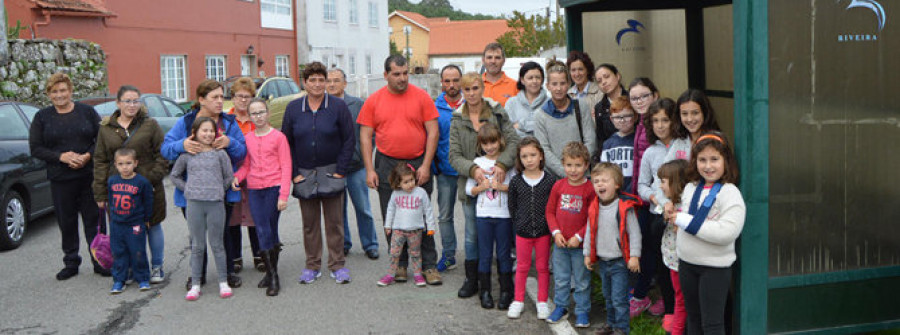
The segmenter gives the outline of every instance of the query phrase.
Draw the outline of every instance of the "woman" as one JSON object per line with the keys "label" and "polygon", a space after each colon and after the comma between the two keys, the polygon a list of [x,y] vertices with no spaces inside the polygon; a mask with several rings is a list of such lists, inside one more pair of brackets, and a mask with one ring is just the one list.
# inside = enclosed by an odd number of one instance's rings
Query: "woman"
{"label": "woman", "polygon": [[[221,134],[226,135],[216,138],[213,144],[214,149],[225,149],[235,170],[246,154],[246,149],[243,134],[236,122],[233,115],[223,114],[222,110],[224,89],[220,83],[214,80],[203,80],[196,89],[197,100],[189,112],[179,119],[166,135],[160,151],[166,160],[175,161],[179,155],[185,153],[197,154],[201,148],[201,144],[193,139],[191,135],[191,128],[194,121],[197,117],[210,117],[216,122]],[[239,191],[228,190],[226,195],[225,204],[226,217],[223,225],[230,221],[233,204],[241,201]],[[233,273],[233,260],[227,259],[228,267],[228,284],[233,288],[241,287],[242,279]],[[181,208],[185,215],[186,200],[182,191],[177,189],[173,192],[175,205]],[[230,242],[228,230],[226,228],[223,237],[226,250],[228,250]],[[208,257],[204,257],[203,276],[200,284],[205,283],[205,271]],[[191,278],[189,277],[185,287],[186,291],[191,289]]]}
{"label": "woman", "polygon": [[597,104],[593,106],[593,112],[592,116],[595,122],[597,140],[598,146],[602,146],[602,143],[617,131],[610,118],[610,109],[611,101],[621,96],[627,96],[628,92],[624,88],[621,83],[621,76],[618,70],[614,65],[605,63],[600,65],[595,74],[595,79],[599,86],[603,96]]}
{"label": "woman", "polygon": [[[98,130],[100,126],[100,117],[92,107],[72,101],[73,85],[71,80],[65,73],[55,73],[48,79],[45,91],[53,105],[42,109],[34,116],[30,130],[29,145],[32,156],[45,161],[47,165],[47,177],[50,182],[52,199],[62,239],[62,248],[65,255],[63,259],[65,267],[56,274],[57,280],[66,280],[78,274],[81,261],[79,253],[78,219],[77,215],[81,215],[85,240],[88,247],[97,233],[99,211],[91,189],[93,165],[93,155]],[[110,271],[103,268],[92,258],[94,272],[105,277],[111,276]]]}
{"label": "woman", "polygon": [[[451,166],[459,173],[457,188],[458,198],[463,205],[465,216],[465,266],[466,278],[457,295],[461,298],[471,297],[479,291],[479,287],[490,290],[490,283],[486,281],[478,283],[478,250],[476,228],[475,200],[465,194],[465,187],[468,177],[481,182],[487,173],[472,162],[479,155],[477,147],[477,132],[485,123],[493,123],[500,127],[507,147],[497,161],[492,173],[495,179],[504,180],[506,171],[514,167],[516,149],[519,139],[513,126],[502,105],[492,100],[483,98],[484,86],[482,77],[476,73],[470,72],[462,76],[460,83],[464,95],[465,103],[454,112],[451,120],[449,158]],[[505,285],[512,293],[512,282],[511,273],[501,275],[501,291]]]}
{"label": "woman", "polygon": [[117,109],[112,115],[101,122],[95,152],[95,158],[93,186],[94,198],[99,208],[106,208],[108,197],[107,179],[117,173],[114,161],[114,152],[120,148],[127,147],[135,150],[138,163],[136,172],[149,180],[154,189],[153,214],[147,233],[151,255],[150,283],[161,283],[164,279],[164,272],[162,268],[164,253],[164,236],[161,224],[166,217],[165,189],[163,185],[163,179],[168,173],[168,163],[162,156],[160,150],[164,137],[164,133],[155,119],[149,117],[147,110],[141,103],[139,90],[135,86],[125,85],[118,90],[116,99]]}
{"label": "woman", "polygon": [[[306,265],[299,279],[300,283],[311,284],[321,275],[322,239],[321,218],[323,214],[328,254],[328,267],[337,284],[350,283],[350,271],[345,267],[343,221],[343,178],[349,171],[351,161],[356,145],[354,121],[344,100],[325,93],[327,69],[321,62],[312,62],[302,72],[308,95],[288,103],[281,128],[290,146],[293,165],[292,181],[295,185],[294,195],[298,196],[298,189],[307,190],[299,195],[299,204],[302,216]],[[307,181],[313,177],[316,181]],[[326,191],[325,184],[330,184]]]}
{"label": "woman", "polygon": [[544,76],[544,70],[538,63],[531,61],[526,63],[520,68],[517,86],[519,93],[507,101],[505,108],[517,133],[520,138],[533,135],[533,131],[534,113],[539,111],[549,98],[547,91],[543,88]]}
{"label": "woman", "polygon": [[[260,255],[258,238],[254,222],[250,212],[248,201],[248,190],[242,184],[241,191],[241,202],[234,207],[228,229],[231,240],[230,249],[226,252],[233,257],[235,272],[240,272],[243,266],[242,251],[242,239],[241,226],[246,226],[251,247],[254,266],[258,271],[265,272],[265,268]],[[250,102],[256,95],[256,84],[248,77],[241,77],[235,81],[231,87],[233,106],[227,113],[234,116],[236,122],[245,136],[250,132],[256,130],[248,112]]]}
{"label": "woman", "polygon": [[572,50],[567,59],[566,64],[569,69],[569,75],[574,85],[567,91],[570,98],[586,101],[589,106],[594,106],[600,101],[603,96],[599,86],[594,80],[594,73],[595,69],[594,64],[588,54],[577,50]]}

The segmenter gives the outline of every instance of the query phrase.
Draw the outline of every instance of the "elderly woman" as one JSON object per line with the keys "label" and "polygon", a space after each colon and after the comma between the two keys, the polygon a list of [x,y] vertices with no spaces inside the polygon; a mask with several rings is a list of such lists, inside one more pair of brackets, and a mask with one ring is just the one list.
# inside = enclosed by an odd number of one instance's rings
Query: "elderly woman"
{"label": "elderly woman", "polygon": [[[234,272],[240,272],[243,266],[242,251],[242,236],[241,227],[246,225],[251,248],[254,266],[257,270],[262,272],[266,271],[260,253],[258,238],[254,222],[250,212],[248,190],[242,184],[241,191],[241,202],[235,205],[229,223],[230,249],[226,251],[234,261]],[[256,95],[256,85],[250,77],[241,77],[235,81],[231,87],[233,106],[227,113],[234,116],[236,122],[245,136],[250,132],[255,130],[255,126],[248,113],[249,104]]]}
{"label": "elderly woman", "polygon": [[[214,120],[223,136],[217,137],[213,143],[213,148],[226,150],[235,171],[246,154],[246,149],[243,134],[232,115],[222,113],[224,87],[220,83],[214,80],[204,80],[198,86],[196,90],[197,101],[188,113],[178,120],[165,136],[161,151],[164,158],[168,160],[175,160],[183,153],[197,154],[202,149],[202,145],[191,136],[191,127],[197,117],[208,117]],[[240,192],[228,189],[225,201],[225,220],[223,225],[230,221],[233,205],[241,201]],[[241,278],[234,274],[233,260],[227,259],[227,282],[233,289],[242,285]],[[186,202],[183,192],[177,188],[174,192],[174,201],[176,206],[182,208],[182,213],[185,214]],[[201,285],[205,282],[205,271],[208,260],[204,252]],[[229,249],[230,239],[226,228],[223,236],[225,248]],[[186,291],[191,289],[191,278],[189,277],[185,287]]]}
{"label": "elderly woman", "polygon": [[519,78],[517,84],[519,91],[517,95],[507,101],[505,108],[519,137],[533,136],[533,132],[534,114],[540,111],[549,98],[547,91],[543,86],[545,76],[543,68],[537,62],[529,61],[522,65],[519,72]]}
{"label": "elderly woman", "polygon": [[[507,147],[497,161],[493,170],[494,178],[504,179],[506,171],[514,167],[516,150],[519,139],[513,125],[502,106],[489,98],[483,97],[484,87],[482,77],[471,71],[462,76],[460,83],[464,95],[465,103],[454,112],[451,120],[449,158],[451,166],[459,173],[458,188],[458,197],[463,205],[465,217],[465,266],[466,278],[457,295],[462,298],[470,297],[479,291],[479,286],[484,290],[490,290],[489,276],[485,276],[486,280],[478,283],[478,250],[476,228],[475,198],[467,196],[465,192],[465,185],[468,178],[472,178],[479,182],[483,180],[487,172],[476,165],[473,161],[479,155],[477,147],[477,133],[485,123],[492,123],[500,127]],[[500,271],[501,289],[508,288],[511,301],[512,287],[511,270],[505,269],[506,273]]]}
{"label": "elderly woman", "polygon": [[[55,275],[58,280],[66,280],[78,274],[81,261],[79,254],[78,215],[81,215],[85,240],[88,246],[97,234],[99,211],[91,189],[93,166],[93,154],[101,118],[92,107],[72,101],[73,85],[71,80],[65,73],[56,73],[49,78],[46,85],[46,92],[53,105],[42,109],[34,116],[30,130],[29,144],[32,156],[45,161],[47,165],[47,177],[50,181],[52,199],[62,239],[62,248],[65,255],[63,259],[65,267]],[[103,268],[92,258],[94,272],[106,277],[111,275],[110,271]]]}
{"label": "elderly woman", "polygon": [[163,179],[168,173],[168,163],[162,156],[160,150],[164,138],[164,134],[157,121],[149,117],[147,109],[142,106],[140,99],[140,91],[134,86],[126,85],[119,88],[116,99],[117,110],[108,118],[101,122],[95,151],[93,191],[95,200],[100,208],[106,208],[108,197],[107,181],[110,176],[118,174],[114,163],[114,153],[120,148],[127,147],[135,150],[138,163],[136,172],[149,180],[154,190],[153,213],[147,233],[151,255],[150,283],[161,283],[164,279],[164,272],[162,268],[164,253],[164,237],[161,223],[166,217],[166,205]]}
{"label": "elderly woman", "polygon": [[343,194],[345,187],[344,178],[350,171],[351,160],[356,146],[354,123],[346,103],[342,100],[325,92],[327,69],[322,63],[314,62],[307,65],[302,74],[308,95],[288,103],[281,128],[289,143],[293,165],[294,196],[298,197],[302,217],[306,265],[299,279],[300,283],[309,284],[321,276],[322,236],[321,218],[324,213],[324,225],[328,255],[328,267],[334,280],[340,284],[351,282],[350,271],[345,267],[343,221]]}
{"label": "elderly woman", "polygon": [[585,102],[590,106],[594,106],[600,101],[604,94],[601,90],[600,86],[594,80],[593,76],[595,69],[594,64],[588,54],[577,50],[572,50],[567,59],[566,64],[569,70],[569,74],[573,84],[567,92],[570,98],[577,99]]}

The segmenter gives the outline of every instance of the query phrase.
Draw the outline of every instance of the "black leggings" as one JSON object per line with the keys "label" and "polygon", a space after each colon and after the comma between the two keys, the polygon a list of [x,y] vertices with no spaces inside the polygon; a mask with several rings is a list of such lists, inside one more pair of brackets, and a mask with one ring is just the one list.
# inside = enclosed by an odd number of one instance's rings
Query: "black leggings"
{"label": "black leggings", "polygon": [[686,334],[691,335],[699,334],[708,335],[726,335],[725,314],[729,291],[731,285],[732,267],[720,268],[696,265],[680,260],[679,265],[679,275],[687,316]]}

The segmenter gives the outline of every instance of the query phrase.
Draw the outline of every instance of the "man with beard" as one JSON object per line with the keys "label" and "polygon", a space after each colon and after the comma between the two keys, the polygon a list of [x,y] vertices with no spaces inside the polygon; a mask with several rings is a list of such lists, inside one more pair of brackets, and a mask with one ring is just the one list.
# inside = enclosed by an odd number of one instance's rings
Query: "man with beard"
{"label": "man with beard", "polygon": [[438,262],[436,268],[440,273],[456,267],[455,255],[457,243],[455,231],[453,226],[454,214],[454,208],[456,201],[458,175],[449,162],[449,131],[453,112],[462,105],[463,101],[460,89],[461,70],[458,66],[451,64],[442,68],[440,74],[441,78],[442,92],[435,101],[435,105],[439,113],[438,121],[440,128],[440,135],[433,166],[433,171],[437,181],[439,216],[439,227],[442,245],[442,256]]}

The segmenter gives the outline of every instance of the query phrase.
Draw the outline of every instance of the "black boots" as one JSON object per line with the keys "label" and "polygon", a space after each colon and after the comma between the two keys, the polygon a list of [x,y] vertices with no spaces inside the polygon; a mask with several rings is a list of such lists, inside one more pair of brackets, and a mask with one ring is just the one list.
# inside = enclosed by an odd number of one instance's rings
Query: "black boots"
{"label": "black boots", "polygon": [[478,271],[477,273],[478,261],[476,260],[466,260],[464,264],[466,277],[464,281],[463,286],[459,289],[458,293],[458,297],[463,298],[467,298],[475,295],[478,291]]}
{"label": "black boots", "polygon": [[277,272],[280,247],[261,251],[262,261],[266,268],[266,273],[263,279],[256,285],[260,288],[266,288],[266,296],[277,296],[280,290],[280,280]]}
{"label": "black boots", "polygon": [[503,310],[507,310],[512,302],[514,298],[514,286],[513,277],[512,273],[499,273],[500,297],[497,305],[498,309]]}
{"label": "black boots", "polygon": [[493,309],[494,305],[493,297],[491,295],[491,273],[490,272],[486,273],[478,273],[479,282],[480,290],[480,297],[481,307],[487,309]]}
{"label": "black boots", "polygon": [[[266,266],[262,258],[263,257],[255,256],[253,258],[254,267],[255,267],[257,271],[262,272],[266,272]],[[260,253],[262,253],[261,250]]]}

